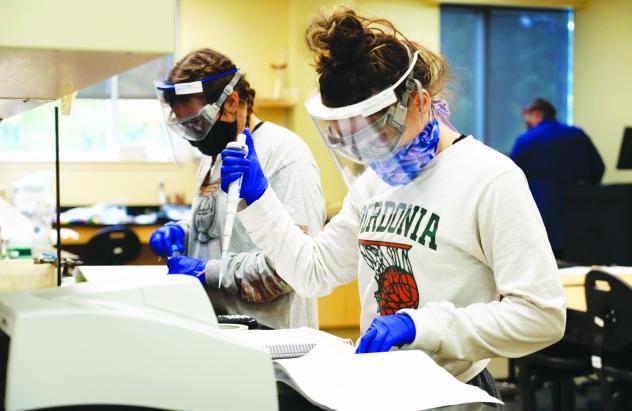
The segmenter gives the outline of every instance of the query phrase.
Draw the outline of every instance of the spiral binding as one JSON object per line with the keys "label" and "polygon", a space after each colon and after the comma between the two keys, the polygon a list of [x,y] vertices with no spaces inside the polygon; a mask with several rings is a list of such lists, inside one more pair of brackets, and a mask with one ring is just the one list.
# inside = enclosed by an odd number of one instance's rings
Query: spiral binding
{"label": "spiral binding", "polygon": [[[270,351],[273,360],[280,359],[284,359],[297,358],[305,355],[311,351],[316,345],[316,343],[293,343],[291,344],[281,344],[265,345],[264,347]],[[352,340],[348,339],[343,339],[344,342],[350,345],[354,345]]]}
{"label": "spiral binding", "polygon": [[316,344],[312,343],[295,343],[293,344],[281,344],[269,345],[265,346],[270,352],[273,359],[282,359],[295,358],[300,357],[306,354],[314,348]]}

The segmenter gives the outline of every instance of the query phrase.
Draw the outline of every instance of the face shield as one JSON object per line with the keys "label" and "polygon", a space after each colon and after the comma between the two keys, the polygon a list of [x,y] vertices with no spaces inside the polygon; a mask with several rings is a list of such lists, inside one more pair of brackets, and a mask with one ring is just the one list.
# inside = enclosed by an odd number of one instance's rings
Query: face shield
{"label": "face shield", "polygon": [[[166,125],[169,133],[192,142],[198,142],[204,139],[219,118],[221,109],[224,103],[241,77],[238,68],[193,82],[171,84],[163,81],[159,81],[155,83],[158,100],[160,101]],[[177,101],[187,102],[187,99],[178,98],[178,96],[188,96],[190,101],[199,98],[203,103],[207,101],[204,92],[204,83],[228,75],[235,73],[230,82],[226,85],[218,99],[211,104],[205,104],[201,109],[185,115],[177,116],[173,109],[175,105],[181,104]]]}
{"label": "face shield", "polygon": [[[365,100],[349,106],[333,108],[325,106],[322,102],[320,94],[316,93],[306,101],[306,108],[327,147],[336,151],[351,160],[365,165],[372,161],[384,159],[391,155],[399,145],[405,129],[405,123],[409,100],[414,89],[413,69],[419,53],[415,51],[409,68],[395,84],[375,95]],[[399,99],[395,90],[405,81],[405,90]]]}
{"label": "face shield", "polygon": [[[413,75],[413,71],[419,53],[415,52],[406,71],[393,85],[363,101],[348,106],[332,108],[325,106],[322,102],[320,94],[316,93],[306,101],[305,106],[330,154],[352,194],[359,178],[362,174],[374,172],[367,167],[380,163],[389,161],[401,150],[406,150],[402,145],[409,102],[416,85]],[[399,98],[395,91],[403,82],[406,87]],[[397,173],[399,165],[394,163],[388,165]],[[416,83],[420,94],[422,90],[419,83]],[[401,164],[402,172],[407,165]]]}

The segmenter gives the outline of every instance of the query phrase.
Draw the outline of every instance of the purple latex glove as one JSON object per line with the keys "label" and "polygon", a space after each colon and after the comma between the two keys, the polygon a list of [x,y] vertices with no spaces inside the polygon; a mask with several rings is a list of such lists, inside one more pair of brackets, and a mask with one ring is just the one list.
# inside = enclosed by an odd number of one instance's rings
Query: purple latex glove
{"label": "purple latex glove", "polygon": [[394,346],[399,346],[411,343],[415,340],[416,330],[414,323],[408,315],[404,314],[392,314],[378,317],[374,319],[366,332],[362,337],[356,351],[358,353],[384,352],[388,351]]}

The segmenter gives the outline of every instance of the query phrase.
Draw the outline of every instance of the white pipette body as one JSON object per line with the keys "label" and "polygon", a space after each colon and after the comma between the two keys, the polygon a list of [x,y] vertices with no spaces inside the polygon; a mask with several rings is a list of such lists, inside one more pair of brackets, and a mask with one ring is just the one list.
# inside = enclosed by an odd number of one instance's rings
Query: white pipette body
{"label": "white pipette body", "polygon": [[[227,267],[228,261],[228,253],[235,216],[236,216],[237,208],[240,198],[241,178],[240,178],[229,185],[227,196],[225,222],[222,245],[222,253],[220,263],[220,267],[218,288],[221,288],[221,283]],[[245,134],[241,133],[238,136],[236,141],[228,143],[227,148],[244,151],[246,157],[248,154],[248,148],[246,144],[246,138]]]}

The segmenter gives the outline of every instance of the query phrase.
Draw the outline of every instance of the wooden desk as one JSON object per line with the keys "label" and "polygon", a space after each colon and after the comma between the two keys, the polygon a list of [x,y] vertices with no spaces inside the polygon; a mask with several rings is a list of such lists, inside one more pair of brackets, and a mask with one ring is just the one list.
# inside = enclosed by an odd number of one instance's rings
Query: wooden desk
{"label": "wooden desk", "polygon": [[345,329],[355,329],[359,330],[360,308],[359,294],[357,280],[351,283],[338,287],[329,295],[318,299],[318,313],[320,328],[328,330],[344,328]]}
{"label": "wooden desk", "polygon": [[584,283],[585,275],[593,269],[607,272],[614,275],[628,284],[632,285],[632,267],[604,267],[594,266],[592,267],[577,267],[560,270],[563,285],[566,299],[567,311],[566,327],[563,341],[590,349],[595,339],[593,319],[587,312]]}
{"label": "wooden desk", "polygon": [[[139,225],[130,224],[125,225],[132,230],[139,238],[141,245],[140,255],[135,259],[129,262],[130,265],[149,265],[164,264],[164,261],[158,259],[151,250],[149,246],[149,239],[152,233],[163,224],[143,225]],[[105,225],[70,225],[62,225],[63,228],[67,228],[73,230],[79,234],[79,239],[62,239],[62,249],[81,256],[87,242],[100,230],[109,226]]]}

